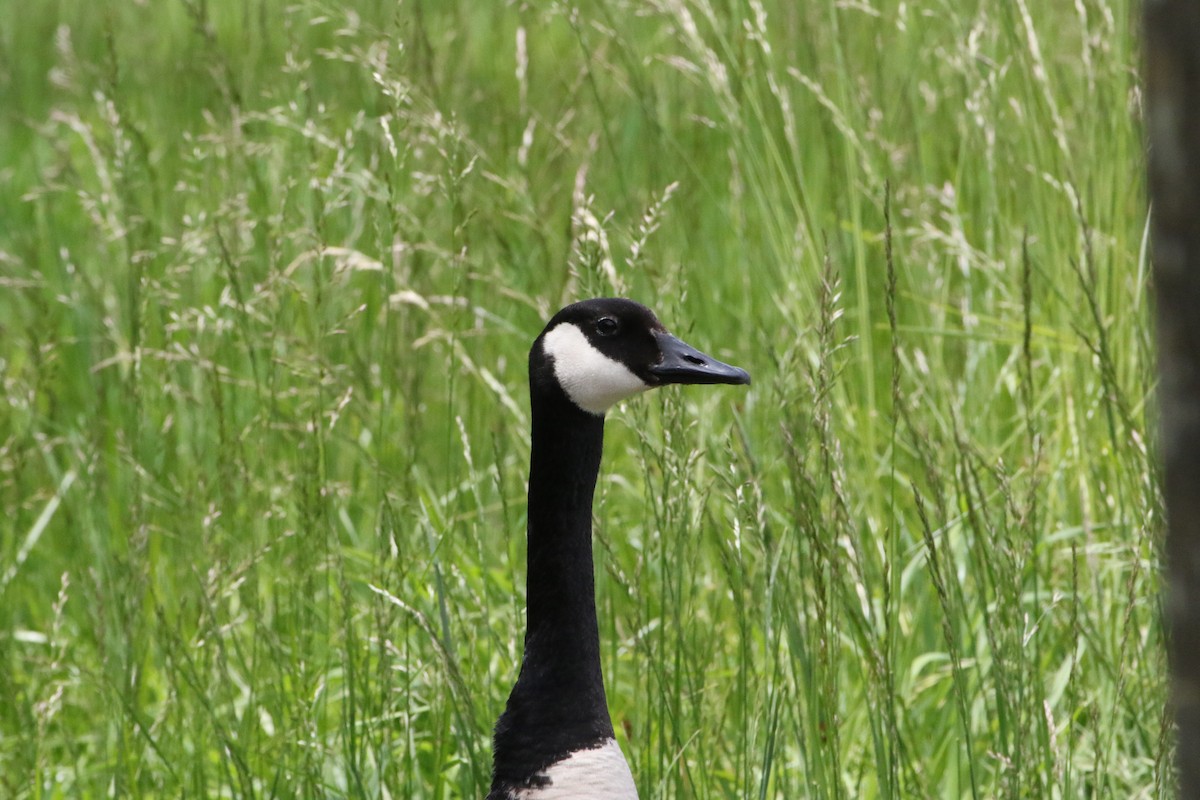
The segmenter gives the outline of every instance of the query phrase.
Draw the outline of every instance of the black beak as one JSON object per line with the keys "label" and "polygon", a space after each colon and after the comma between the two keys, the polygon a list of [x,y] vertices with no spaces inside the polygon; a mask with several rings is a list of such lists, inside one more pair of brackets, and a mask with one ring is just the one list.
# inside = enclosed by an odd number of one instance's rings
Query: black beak
{"label": "black beak", "polygon": [[699,351],[686,343],[666,332],[655,332],[655,337],[662,355],[661,361],[649,368],[649,372],[663,384],[728,384],[747,385],[751,383],[750,375],[744,370],[721,362]]}

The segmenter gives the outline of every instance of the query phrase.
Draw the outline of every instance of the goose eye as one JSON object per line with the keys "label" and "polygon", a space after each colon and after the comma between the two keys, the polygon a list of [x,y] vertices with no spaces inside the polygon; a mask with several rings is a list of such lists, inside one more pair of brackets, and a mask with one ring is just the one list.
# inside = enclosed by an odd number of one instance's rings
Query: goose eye
{"label": "goose eye", "polygon": [[610,317],[601,317],[595,324],[595,328],[598,334],[602,336],[608,337],[617,333],[618,327],[616,320]]}

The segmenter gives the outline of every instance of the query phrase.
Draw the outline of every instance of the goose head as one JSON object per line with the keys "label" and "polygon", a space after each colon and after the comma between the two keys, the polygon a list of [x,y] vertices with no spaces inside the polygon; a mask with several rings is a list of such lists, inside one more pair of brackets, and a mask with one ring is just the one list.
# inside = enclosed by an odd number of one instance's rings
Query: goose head
{"label": "goose head", "polygon": [[750,384],[750,375],[744,370],[719,361],[671,335],[649,308],[630,300],[615,298],[598,298],[575,303],[564,308],[552,318],[535,342],[530,354],[530,387],[536,392],[561,391],[573,405],[593,415],[602,415],[615,403],[652,388],[672,384]]}

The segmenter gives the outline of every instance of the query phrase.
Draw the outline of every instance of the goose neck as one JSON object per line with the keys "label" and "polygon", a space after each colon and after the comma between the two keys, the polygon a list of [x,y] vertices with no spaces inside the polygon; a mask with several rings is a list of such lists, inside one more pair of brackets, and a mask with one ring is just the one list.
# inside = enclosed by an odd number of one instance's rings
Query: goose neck
{"label": "goose neck", "polygon": [[592,540],[592,505],[603,449],[603,417],[583,412],[566,402],[539,409],[535,404],[528,497],[528,544],[526,661],[536,658],[586,679],[599,681],[600,665],[594,591]]}

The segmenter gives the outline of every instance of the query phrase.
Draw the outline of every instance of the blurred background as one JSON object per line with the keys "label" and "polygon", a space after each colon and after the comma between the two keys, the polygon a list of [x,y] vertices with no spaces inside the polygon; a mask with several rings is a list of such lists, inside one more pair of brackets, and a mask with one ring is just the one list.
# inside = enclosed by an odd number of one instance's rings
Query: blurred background
{"label": "blurred background", "polygon": [[1154,427],[1136,30],[1129,0],[869,0],[595,0],[531,2],[233,0],[0,0],[0,687],[0,796],[480,798],[490,779],[490,732],[518,670],[523,624],[528,347],[552,311],[576,298],[618,294],[644,302],[689,343],[752,372],[750,391],[670,389],[610,412],[596,518],[597,593],[610,709],[643,798],[1166,797],[1172,784],[1157,566],[1162,518]]}

